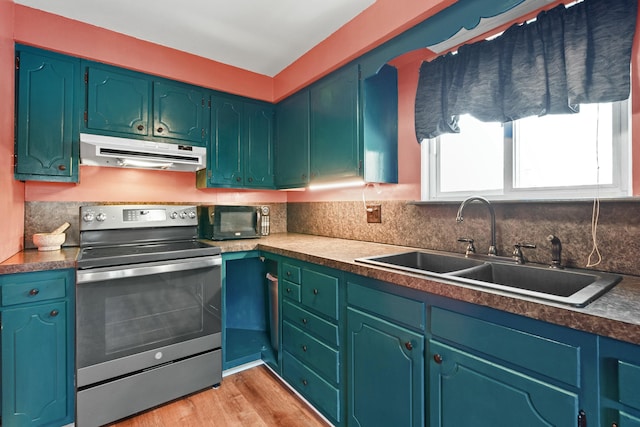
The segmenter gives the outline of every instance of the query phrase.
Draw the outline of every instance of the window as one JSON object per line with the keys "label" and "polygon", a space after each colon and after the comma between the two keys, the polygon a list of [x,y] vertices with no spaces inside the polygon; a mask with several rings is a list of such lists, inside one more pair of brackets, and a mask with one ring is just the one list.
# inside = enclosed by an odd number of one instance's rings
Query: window
{"label": "window", "polygon": [[578,114],[531,117],[504,124],[482,122],[468,115],[459,116],[459,134],[444,134],[437,138],[422,141],[422,200],[460,200],[472,195],[482,195],[497,199],[567,199],[621,197],[630,195],[629,171],[630,167],[630,124],[628,101],[581,105]]}

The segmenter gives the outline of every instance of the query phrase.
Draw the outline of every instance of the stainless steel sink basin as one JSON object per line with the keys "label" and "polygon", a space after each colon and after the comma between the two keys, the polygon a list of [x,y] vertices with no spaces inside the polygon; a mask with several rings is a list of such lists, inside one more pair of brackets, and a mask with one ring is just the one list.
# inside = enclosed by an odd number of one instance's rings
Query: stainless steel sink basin
{"label": "stainless steel sink basin", "polygon": [[355,259],[356,261],[374,265],[393,268],[420,274],[427,274],[432,273],[439,274],[457,271],[484,264],[482,260],[467,258],[463,256],[458,256],[454,254],[446,254],[432,253],[420,251],[412,251],[403,253],[383,256],[379,256]]}
{"label": "stainless steel sink basin", "polygon": [[552,269],[544,266],[512,264],[508,258],[468,258],[461,255],[418,251],[397,254],[355,259],[359,262],[420,274],[438,277],[463,284],[478,286],[498,290],[503,292],[541,299],[576,306],[586,305],[613,287],[621,280],[621,276],[589,270],[569,269]]}
{"label": "stainless steel sink basin", "polygon": [[561,269],[550,269],[549,267],[490,262],[479,266],[456,272],[451,272],[450,276],[456,277],[467,283],[483,286],[487,286],[497,289],[577,306],[584,306],[608,290],[620,281],[621,277],[617,275],[585,270]]}

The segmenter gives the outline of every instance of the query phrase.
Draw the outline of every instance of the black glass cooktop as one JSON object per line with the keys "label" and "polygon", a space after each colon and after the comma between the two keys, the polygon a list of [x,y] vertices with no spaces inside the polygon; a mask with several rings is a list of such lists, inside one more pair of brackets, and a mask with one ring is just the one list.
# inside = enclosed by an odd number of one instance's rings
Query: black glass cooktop
{"label": "black glass cooktop", "polygon": [[89,247],[81,248],[79,257],[77,262],[78,268],[82,269],[131,264],[206,256],[218,255],[222,252],[219,247],[210,245],[196,240],[191,240],[187,241],[179,241],[155,243]]}

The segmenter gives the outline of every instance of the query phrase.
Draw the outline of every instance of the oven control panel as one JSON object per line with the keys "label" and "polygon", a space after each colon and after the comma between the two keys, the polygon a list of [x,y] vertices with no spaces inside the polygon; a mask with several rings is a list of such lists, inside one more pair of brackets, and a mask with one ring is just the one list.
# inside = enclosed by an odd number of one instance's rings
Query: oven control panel
{"label": "oven control panel", "polygon": [[198,222],[195,206],[171,205],[99,205],[97,206],[84,206],[80,208],[80,230],[94,230],[128,228],[187,226],[197,226]]}

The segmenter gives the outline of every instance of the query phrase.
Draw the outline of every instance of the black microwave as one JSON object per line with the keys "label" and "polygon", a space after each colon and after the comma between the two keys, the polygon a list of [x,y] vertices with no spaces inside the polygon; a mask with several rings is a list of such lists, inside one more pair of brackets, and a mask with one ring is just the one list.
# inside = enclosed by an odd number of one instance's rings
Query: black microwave
{"label": "black microwave", "polygon": [[199,238],[214,240],[227,240],[249,238],[254,238],[269,235],[270,229],[270,210],[269,206],[249,206],[227,205],[211,205],[207,206],[197,206]]}

